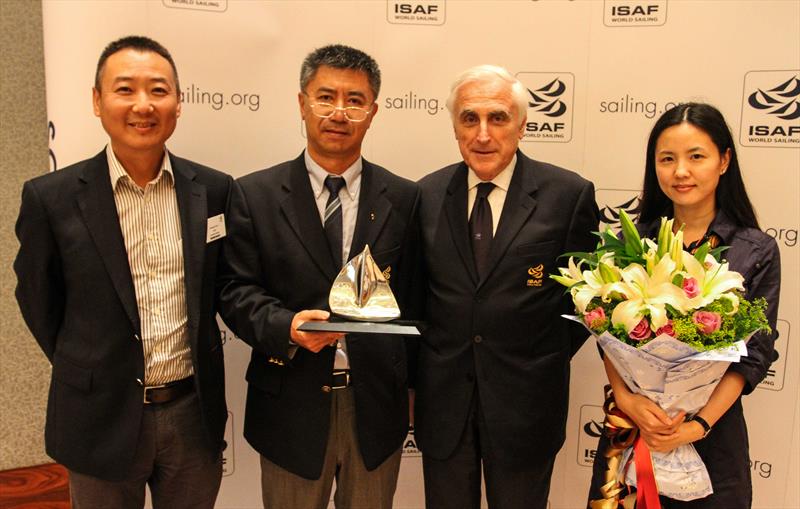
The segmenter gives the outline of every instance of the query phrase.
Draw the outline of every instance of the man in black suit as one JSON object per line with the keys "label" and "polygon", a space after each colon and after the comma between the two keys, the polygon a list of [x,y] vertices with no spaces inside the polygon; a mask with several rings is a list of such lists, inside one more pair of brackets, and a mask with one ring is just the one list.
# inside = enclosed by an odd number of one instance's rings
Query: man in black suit
{"label": "man in black suit", "polygon": [[527,98],[524,86],[503,68],[482,65],[465,71],[454,83],[447,102],[463,161],[435,172],[419,181],[422,196],[420,212],[427,283],[426,329],[420,347],[416,385],[416,439],[422,452],[427,508],[479,508],[482,466],[490,508],[545,508],[554,459],[564,440],[569,386],[569,361],[588,335],[558,315],[572,311],[568,294],[547,276],[556,271],[557,257],[567,251],[585,251],[594,245],[591,231],[598,227],[598,213],[592,184],[573,172],[527,158],[518,148],[526,123]]}
{"label": "man in black suit", "polygon": [[47,453],[68,468],[72,508],[142,508],[149,484],[154,508],[213,508],[221,480],[221,454],[227,413],[224,396],[223,352],[215,316],[215,282],[226,208],[233,181],[229,176],[168,153],[164,144],[174,130],[181,108],[177,72],[171,56],[164,47],[149,38],[132,36],[110,43],[99,58],[93,92],[94,111],[110,138],[110,144],[95,157],[25,183],[16,231],[21,245],[14,266],[18,280],[16,295],[25,321],[53,366],[45,433]]}
{"label": "man in black suit", "polygon": [[304,321],[328,319],[328,297],[333,281],[345,262],[369,245],[376,263],[387,277],[405,316],[409,316],[409,296],[416,265],[418,191],[415,184],[361,158],[361,143],[378,109],[380,74],[376,61],[361,51],[339,44],[318,49],[307,56],[301,68],[299,105],[307,136],[307,149],[295,159],[238,179],[232,201],[230,231],[224,248],[228,265],[221,297],[221,315],[235,333],[254,348],[246,376],[248,383],[244,437],[261,454],[263,502],[268,509],[306,509],[327,507],[334,478],[337,487],[334,499],[337,507],[391,508],[398,473],[402,443],[408,428],[407,362],[404,341],[399,336],[301,332],[298,328]]}

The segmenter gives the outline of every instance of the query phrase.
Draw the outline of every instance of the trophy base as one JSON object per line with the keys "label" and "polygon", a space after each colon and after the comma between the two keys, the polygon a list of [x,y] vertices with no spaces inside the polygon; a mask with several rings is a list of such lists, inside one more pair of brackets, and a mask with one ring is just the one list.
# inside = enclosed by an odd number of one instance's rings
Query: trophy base
{"label": "trophy base", "polygon": [[420,322],[396,320],[391,322],[338,321],[306,321],[298,327],[298,330],[312,332],[334,332],[368,334],[387,334],[413,336],[421,336],[419,328]]}

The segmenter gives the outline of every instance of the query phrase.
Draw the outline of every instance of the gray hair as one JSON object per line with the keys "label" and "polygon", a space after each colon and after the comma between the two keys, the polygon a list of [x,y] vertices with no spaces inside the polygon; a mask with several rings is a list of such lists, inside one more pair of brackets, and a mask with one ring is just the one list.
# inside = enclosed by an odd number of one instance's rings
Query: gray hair
{"label": "gray hair", "polygon": [[381,82],[381,74],[378,65],[374,59],[362,51],[351,47],[339,44],[335,44],[319,48],[308,54],[302,63],[300,77],[300,90],[304,92],[308,84],[314,77],[319,67],[326,66],[338,69],[347,69],[365,72],[372,92],[376,101],[380,90]]}
{"label": "gray hair", "polygon": [[452,118],[456,115],[454,109],[458,92],[463,85],[474,82],[485,82],[502,81],[510,85],[513,100],[518,110],[518,114],[522,117],[526,116],[528,104],[528,98],[527,91],[523,84],[506,69],[499,66],[485,64],[472,67],[462,72],[451,85],[450,94],[447,99],[446,106]]}

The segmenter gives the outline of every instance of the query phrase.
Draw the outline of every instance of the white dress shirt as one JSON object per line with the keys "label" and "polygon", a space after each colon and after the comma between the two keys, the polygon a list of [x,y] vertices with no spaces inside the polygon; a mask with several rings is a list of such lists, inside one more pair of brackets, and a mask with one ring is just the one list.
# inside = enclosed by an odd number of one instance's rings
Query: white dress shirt
{"label": "white dress shirt", "polygon": [[[360,156],[354,163],[343,172],[340,176],[344,178],[345,184],[339,194],[342,210],[342,258],[344,264],[350,260],[350,252],[357,216],[363,162]],[[304,156],[306,167],[308,171],[310,182],[320,217],[324,226],[324,214],[330,193],[324,185],[326,177],[332,175],[314,161],[306,149]],[[346,338],[338,342],[334,365],[334,370],[349,369],[349,361],[347,355]]]}
{"label": "white dress shirt", "polygon": [[[487,197],[492,212],[493,230],[493,235],[496,233],[506,197],[515,168],[517,158],[515,154],[508,166],[491,180],[495,187]],[[470,167],[468,174],[467,220],[469,220],[477,194],[477,185],[483,182]]]}

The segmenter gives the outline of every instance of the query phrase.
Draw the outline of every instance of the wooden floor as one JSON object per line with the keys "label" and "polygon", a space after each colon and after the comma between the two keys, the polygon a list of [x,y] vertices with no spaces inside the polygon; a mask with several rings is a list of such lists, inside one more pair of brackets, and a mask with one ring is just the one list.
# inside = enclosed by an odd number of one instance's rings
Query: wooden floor
{"label": "wooden floor", "polygon": [[38,466],[12,470],[0,471],[0,509],[70,509],[67,473],[63,466],[56,464],[47,464]]}

